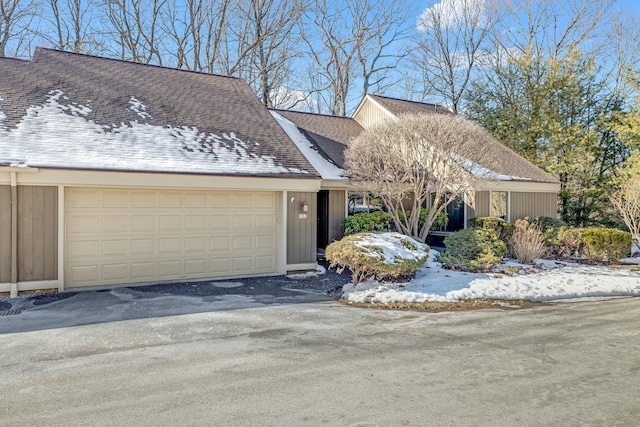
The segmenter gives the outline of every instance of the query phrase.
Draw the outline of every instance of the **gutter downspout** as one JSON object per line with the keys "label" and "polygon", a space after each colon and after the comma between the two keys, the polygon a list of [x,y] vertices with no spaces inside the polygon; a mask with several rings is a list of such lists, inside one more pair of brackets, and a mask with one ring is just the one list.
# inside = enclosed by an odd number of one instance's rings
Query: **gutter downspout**
{"label": "gutter downspout", "polygon": [[18,285],[17,287],[18,279],[17,262],[18,252],[17,237],[18,225],[18,211],[17,188],[17,173],[13,171],[11,173],[11,248],[11,271],[10,294],[10,298],[16,298],[18,295]]}

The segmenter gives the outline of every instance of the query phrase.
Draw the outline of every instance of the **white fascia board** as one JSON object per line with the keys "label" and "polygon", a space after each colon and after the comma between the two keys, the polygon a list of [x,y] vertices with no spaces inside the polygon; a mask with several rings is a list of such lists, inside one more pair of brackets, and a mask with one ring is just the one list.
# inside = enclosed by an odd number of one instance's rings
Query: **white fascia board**
{"label": "white fascia board", "polygon": [[[38,173],[18,173],[18,183],[26,185],[55,185],[101,187],[140,187],[205,189],[237,190],[287,191],[316,192],[321,189],[321,179],[309,179],[254,177],[219,176],[189,174],[175,174],[99,171],[48,169],[40,168]],[[10,184],[10,173],[0,172],[0,184]]]}
{"label": "white fascia board", "polygon": [[499,181],[481,180],[475,187],[477,191],[502,191],[525,192],[543,192],[558,193],[560,190],[560,183],[535,182],[529,181]]}

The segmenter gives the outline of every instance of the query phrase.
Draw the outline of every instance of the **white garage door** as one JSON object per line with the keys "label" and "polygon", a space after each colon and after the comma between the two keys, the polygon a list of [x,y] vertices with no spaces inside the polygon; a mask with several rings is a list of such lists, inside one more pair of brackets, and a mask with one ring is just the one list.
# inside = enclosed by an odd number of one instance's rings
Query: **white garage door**
{"label": "white garage door", "polygon": [[277,224],[276,213],[276,192],[219,192],[68,188],[65,191],[65,286],[71,287],[223,276],[246,275],[275,272],[277,268],[276,259]]}

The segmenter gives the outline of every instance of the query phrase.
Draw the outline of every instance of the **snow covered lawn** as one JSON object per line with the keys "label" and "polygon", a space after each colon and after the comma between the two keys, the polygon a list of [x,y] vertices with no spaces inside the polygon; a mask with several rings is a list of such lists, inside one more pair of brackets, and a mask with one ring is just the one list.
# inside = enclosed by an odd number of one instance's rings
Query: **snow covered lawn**
{"label": "snow covered lawn", "polygon": [[414,279],[407,283],[382,283],[374,281],[362,282],[355,287],[351,284],[343,286],[343,298],[353,303],[392,303],[455,302],[467,299],[487,299],[549,301],[590,298],[602,298],[640,295],[640,271],[634,270],[582,265],[540,260],[536,268],[529,268],[528,274],[522,274],[523,266],[514,262],[503,263],[502,269],[518,271],[512,275],[500,273],[490,274],[468,273],[443,269],[435,259],[437,252],[431,249],[426,265],[419,270]]}

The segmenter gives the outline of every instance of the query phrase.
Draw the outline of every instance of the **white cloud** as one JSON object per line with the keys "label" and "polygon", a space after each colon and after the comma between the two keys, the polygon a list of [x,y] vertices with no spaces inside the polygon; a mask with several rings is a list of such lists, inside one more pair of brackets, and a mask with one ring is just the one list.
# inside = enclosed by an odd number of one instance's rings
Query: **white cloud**
{"label": "white cloud", "polygon": [[313,111],[313,101],[311,96],[309,93],[299,90],[292,90],[281,86],[271,91],[271,97],[274,103],[274,108],[286,110],[290,110],[308,112]]}
{"label": "white cloud", "polygon": [[434,4],[423,11],[417,18],[417,26],[420,31],[428,31],[437,26],[444,29],[456,27],[458,23],[465,18],[465,15],[473,17],[474,19],[481,18],[486,9],[486,0],[443,0]]}

